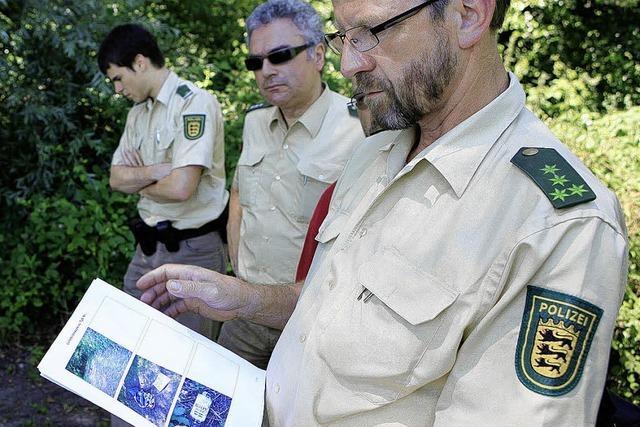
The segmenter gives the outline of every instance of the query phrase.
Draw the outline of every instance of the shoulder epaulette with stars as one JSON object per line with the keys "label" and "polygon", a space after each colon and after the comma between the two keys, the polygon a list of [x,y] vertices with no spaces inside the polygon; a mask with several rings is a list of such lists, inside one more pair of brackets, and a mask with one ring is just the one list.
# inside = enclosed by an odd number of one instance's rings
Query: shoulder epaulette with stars
{"label": "shoulder epaulette with stars", "polygon": [[556,210],[570,207],[596,199],[596,195],[574,168],[554,149],[550,148],[528,147],[522,147],[510,161],[528,175],[544,193]]}
{"label": "shoulder epaulette with stars", "polygon": [[177,87],[176,93],[182,97],[183,99],[187,99],[193,92],[191,90],[186,84],[184,84]]}
{"label": "shoulder epaulette with stars", "polygon": [[249,113],[253,111],[265,108],[271,107],[272,106],[271,104],[264,102],[266,103],[259,103],[251,105],[246,111],[246,113]]}

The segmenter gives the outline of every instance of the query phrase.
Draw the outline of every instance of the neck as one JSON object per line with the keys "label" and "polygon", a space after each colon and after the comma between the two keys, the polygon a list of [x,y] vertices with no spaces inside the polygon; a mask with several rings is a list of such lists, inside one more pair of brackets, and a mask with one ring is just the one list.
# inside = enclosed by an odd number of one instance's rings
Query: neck
{"label": "neck", "polygon": [[475,52],[471,53],[461,68],[463,73],[454,75],[450,88],[450,92],[446,92],[442,98],[446,100],[418,122],[420,129],[420,140],[409,155],[408,161],[429,145],[486,106],[506,90],[509,84],[509,79],[496,48],[488,55],[480,56]]}
{"label": "neck", "polygon": [[282,114],[286,121],[288,126],[294,122],[305,113],[314,102],[319,98],[323,91],[322,83],[319,80],[318,84],[313,85],[313,90],[310,94],[310,96],[306,98],[301,102],[295,105],[290,106],[286,106],[280,107]]}
{"label": "neck", "polygon": [[165,67],[157,69],[153,68],[149,71],[149,83],[150,87],[149,96],[155,100],[157,97],[165,81],[169,75],[170,71]]}

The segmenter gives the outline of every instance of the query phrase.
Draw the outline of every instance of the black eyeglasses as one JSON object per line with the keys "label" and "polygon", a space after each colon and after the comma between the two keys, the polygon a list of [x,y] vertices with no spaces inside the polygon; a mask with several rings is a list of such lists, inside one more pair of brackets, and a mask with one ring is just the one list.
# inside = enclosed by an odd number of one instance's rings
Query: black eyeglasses
{"label": "black eyeglasses", "polygon": [[364,26],[360,26],[349,29],[343,33],[339,32],[325,34],[325,39],[330,48],[337,54],[341,54],[344,44],[346,38],[352,46],[357,50],[361,52],[365,52],[372,49],[379,44],[379,40],[377,34],[417,14],[423,8],[437,1],[438,0],[428,0],[386,21],[371,28]]}
{"label": "black eyeglasses", "polygon": [[293,59],[300,53],[314,44],[309,43],[304,45],[294,47],[290,47],[276,50],[264,56],[253,55],[246,58],[245,63],[246,68],[250,71],[256,71],[262,68],[264,59],[268,59],[270,63],[275,65],[284,63]]}

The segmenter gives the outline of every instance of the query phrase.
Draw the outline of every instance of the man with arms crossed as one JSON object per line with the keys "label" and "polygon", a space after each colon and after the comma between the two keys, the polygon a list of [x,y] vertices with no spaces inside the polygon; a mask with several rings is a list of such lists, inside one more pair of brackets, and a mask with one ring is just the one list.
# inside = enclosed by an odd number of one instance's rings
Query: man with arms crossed
{"label": "man with arms crossed", "polygon": [[[231,190],[228,229],[230,255],[236,275],[245,281],[276,286],[294,281],[296,268],[311,215],[323,191],[336,180],[355,145],[363,141],[364,137],[358,118],[347,107],[349,99],[334,92],[322,82],[321,73],[324,63],[325,47],[320,17],[310,5],[299,0],[271,0],[257,7],[246,21],[249,52],[245,66],[254,73],[258,89],[269,104],[252,107],[245,118],[242,149]],[[265,368],[281,331],[240,318],[224,323],[218,342],[261,368]]]}
{"label": "man with arms crossed", "polygon": [[[113,156],[109,185],[116,191],[139,194],[138,211],[139,217],[131,223],[136,239],[136,251],[124,277],[124,291],[138,297],[140,293],[135,284],[142,275],[166,263],[191,264],[222,272],[227,269],[220,230],[224,232],[224,218],[218,219],[223,212],[228,199],[228,193],[225,188],[223,121],[219,104],[214,96],[179,77],[164,66],[164,58],[154,37],[142,25],[126,24],[113,28],[101,44],[98,54],[98,61],[101,71],[114,83],[115,91],[136,103],[129,112],[120,142]],[[177,318],[181,323],[202,334],[211,337],[217,324],[194,313],[185,313]],[[122,420],[112,417],[112,425],[127,425]]]}
{"label": "man with arms crossed", "polygon": [[341,70],[346,77],[353,78],[375,120],[392,131],[377,133],[356,149],[339,180],[327,216],[317,237],[318,248],[304,286],[291,284],[275,290],[193,267],[165,266],[140,279],[141,299],[158,307],[169,302],[169,293],[182,298],[165,309],[172,315],[193,309],[215,318],[243,318],[284,329],[267,370],[266,401],[271,426],[350,425],[458,426],[463,425],[594,425],[604,384],[613,328],[627,281],[627,239],[619,202],[525,106],[525,94],[516,77],[505,70],[498,53],[496,35],[506,12],[509,0],[445,0],[409,1],[333,0],[338,33],[327,36],[341,56]]}

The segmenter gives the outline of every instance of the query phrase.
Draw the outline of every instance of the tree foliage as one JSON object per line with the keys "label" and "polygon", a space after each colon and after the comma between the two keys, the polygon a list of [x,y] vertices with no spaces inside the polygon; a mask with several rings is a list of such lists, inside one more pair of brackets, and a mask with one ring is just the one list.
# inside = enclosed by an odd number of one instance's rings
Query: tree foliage
{"label": "tree foliage", "polygon": [[[0,139],[4,145],[0,159],[0,243],[4,249],[0,267],[6,274],[0,293],[0,338],[11,340],[47,340],[50,329],[58,330],[95,275],[119,285],[134,246],[125,222],[135,211],[135,198],[108,190],[108,167],[123,126],[129,104],[114,93],[97,69],[95,54],[100,41],[112,26],[136,20],[156,33],[171,69],[217,95],[224,111],[227,171],[231,175],[239,154],[244,110],[260,99],[251,74],[244,70],[244,19],[260,0],[103,0],[0,0]],[[617,193],[625,211],[630,238],[630,285],[619,317],[613,347],[612,383],[620,394],[637,399],[640,389],[640,356],[638,348],[640,333],[640,120],[640,45],[638,0],[514,0],[504,29],[499,35],[505,63],[522,81],[529,95],[529,104],[611,189]],[[337,74],[337,58],[329,53],[324,75],[330,86],[349,95],[349,84]],[[312,2],[327,21],[332,11],[329,0]]]}

